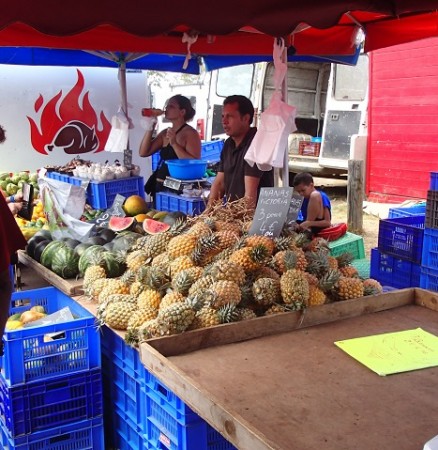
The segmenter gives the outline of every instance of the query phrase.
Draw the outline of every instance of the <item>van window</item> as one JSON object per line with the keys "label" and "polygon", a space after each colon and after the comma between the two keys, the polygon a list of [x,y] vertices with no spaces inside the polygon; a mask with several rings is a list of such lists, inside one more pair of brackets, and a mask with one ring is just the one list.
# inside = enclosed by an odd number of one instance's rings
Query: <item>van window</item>
{"label": "van window", "polygon": [[216,94],[221,97],[225,97],[237,94],[243,95],[250,98],[252,86],[252,81],[254,69],[254,65],[243,65],[220,69],[218,75],[216,87]]}
{"label": "van window", "polygon": [[361,55],[356,66],[348,66],[339,64],[335,65],[334,94],[334,99],[341,101],[361,101],[365,99],[367,90],[368,78],[368,57],[365,55]]}

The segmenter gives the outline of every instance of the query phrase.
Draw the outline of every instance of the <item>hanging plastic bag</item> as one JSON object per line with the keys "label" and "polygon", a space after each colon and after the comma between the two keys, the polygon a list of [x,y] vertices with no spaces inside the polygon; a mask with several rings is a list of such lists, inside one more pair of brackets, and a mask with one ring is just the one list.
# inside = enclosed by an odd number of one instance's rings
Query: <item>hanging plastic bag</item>
{"label": "hanging plastic bag", "polygon": [[112,127],[105,146],[105,151],[112,152],[123,152],[127,149],[128,145],[129,133],[129,120],[125,116],[125,115],[120,112],[118,114],[112,117]]}
{"label": "hanging plastic bag", "polygon": [[268,107],[261,115],[259,128],[244,158],[252,167],[255,163],[259,169],[265,171],[270,171],[273,167],[282,168],[284,164],[284,155],[288,146],[288,136],[296,130],[295,120],[296,114],[296,108],[286,103],[282,100],[281,89],[281,85],[287,71],[287,64],[281,60],[281,56],[284,49],[284,39],[274,41],[274,49],[273,53],[274,65],[274,93]]}
{"label": "hanging plastic bag", "polygon": [[87,223],[79,220],[83,213],[85,205],[86,195],[83,187],[43,177],[39,178],[38,182],[40,189],[40,197],[43,204],[43,209],[47,219],[47,223],[53,239],[60,239],[64,237],[70,237],[81,241],[88,237],[94,224]]}

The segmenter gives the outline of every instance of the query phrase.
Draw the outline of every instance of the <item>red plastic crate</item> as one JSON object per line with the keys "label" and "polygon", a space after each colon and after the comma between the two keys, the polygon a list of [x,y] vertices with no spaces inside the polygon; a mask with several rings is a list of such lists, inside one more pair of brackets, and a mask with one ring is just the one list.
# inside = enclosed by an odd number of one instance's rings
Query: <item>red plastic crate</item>
{"label": "red plastic crate", "polygon": [[0,420],[0,448],[11,450],[105,450],[103,427],[103,417],[77,422],[59,427],[55,427],[48,430],[37,432],[14,438],[11,437],[2,422]]}
{"label": "red plastic crate", "polygon": [[[68,375],[101,367],[100,344],[100,336],[96,326],[95,317],[75,301],[54,287],[49,287],[32,290],[13,292],[10,314],[21,313],[37,305],[43,306],[49,315],[67,306],[76,318],[72,321],[50,325],[34,326],[11,331],[6,331],[3,338],[4,344],[4,354],[1,358],[1,364],[2,374],[8,386],[29,382],[46,380],[47,378]],[[48,339],[54,334],[56,338]]]}
{"label": "red plastic crate", "polygon": [[0,410],[1,418],[11,436],[15,437],[40,431],[66,424],[101,416],[103,412],[102,379],[100,368],[89,372],[77,373],[40,382],[29,383],[8,387],[4,379],[0,375]]}

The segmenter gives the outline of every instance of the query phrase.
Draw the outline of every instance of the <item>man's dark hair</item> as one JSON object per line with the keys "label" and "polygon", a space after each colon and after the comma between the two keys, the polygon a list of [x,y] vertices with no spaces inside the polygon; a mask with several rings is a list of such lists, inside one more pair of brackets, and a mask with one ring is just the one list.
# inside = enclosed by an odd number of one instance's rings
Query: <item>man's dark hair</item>
{"label": "man's dark hair", "polygon": [[293,186],[295,187],[301,184],[304,184],[305,186],[309,186],[310,184],[314,182],[312,175],[309,173],[303,172],[296,175],[293,180]]}
{"label": "man's dark hair", "polygon": [[241,115],[242,116],[246,114],[250,116],[249,124],[251,124],[253,120],[254,114],[254,108],[252,102],[246,97],[242,95],[232,95],[225,98],[223,105],[231,104],[236,103],[238,104],[238,110]]}
{"label": "man's dark hair", "polygon": [[0,125],[0,144],[4,142],[5,142],[6,138],[6,132],[4,128]]}

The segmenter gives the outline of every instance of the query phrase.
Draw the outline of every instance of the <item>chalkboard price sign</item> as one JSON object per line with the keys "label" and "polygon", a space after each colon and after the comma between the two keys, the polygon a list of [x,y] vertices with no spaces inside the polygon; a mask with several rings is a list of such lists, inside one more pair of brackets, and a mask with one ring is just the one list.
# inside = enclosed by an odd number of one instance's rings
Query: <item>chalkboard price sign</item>
{"label": "chalkboard price sign", "polygon": [[297,220],[303,201],[303,197],[299,194],[295,192],[293,192],[287,216],[287,223],[295,222]]}
{"label": "chalkboard price sign", "polygon": [[273,187],[271,188],[263,188],[261,189],[252,225],[249,231],[249,235],[259,235],[271,237],[278,237],[281,232],[289,211],[293,188],[289,187]]}
{"label": "chalkboard price sign", "polygon": [[125,217],[127,215],[123,209],[123,204],[126,198],[118,193],[113,202],[112,206],[97,217],[94,221],[97,226],[107,228],[109,223],[110,218],[113,216],[121,217]]}

